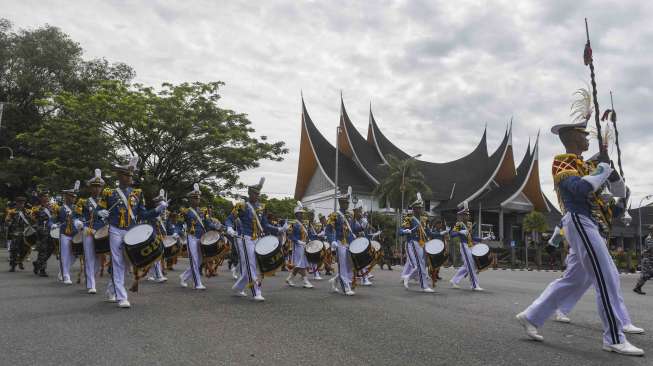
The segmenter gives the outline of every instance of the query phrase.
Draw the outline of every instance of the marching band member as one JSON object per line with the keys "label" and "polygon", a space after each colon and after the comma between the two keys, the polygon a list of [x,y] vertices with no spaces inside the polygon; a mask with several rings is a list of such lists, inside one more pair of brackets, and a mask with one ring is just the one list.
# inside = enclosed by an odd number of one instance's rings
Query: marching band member
{"label": "marching band member", "polygon": [[[428,219],[426,216],[422,216],[422,212],[424,205],[421,195],[418,191],[416,201],[410,205],[413,211],[413,215],[408,215],[404,220],[400,234],[408,237],[406,246],[407,250],[407,258],[412,264],[415,274],[419,279],[420,285],[422,292],[429,293],[435,292],[428,284],[429,276],[425,258],[424,246],[429,237],[430,231],[425,227]],[[408,289],[408,282],[413,273],[410,273],[407,277],[403,277],[404,288]]]}
{"label": "marching band member", "polygon": [[79,217],[81,213],[75,204],[75,200],[79,189],[80,182],[76,181],[73,189],[62,190],[64,201],[58,213],[58,217],[57,221],[60,226],[60,247],[61,267],[60,280],[66,285],[72,285],[70,274],[70,269],[75,259],[72,253],[72,240],[76,233],[83,228],[83,224]]}
{"label": "marching band member", "polygon": [[[150,220],[150,224],[155,228],[156,234],[162,244],[165,236],[174,234],[178,236],[175,232],[168,232],[167,226],[162,216],[166,215],[167,210],[164,210],[154,218]],[[156,260],[148,270],[148,281],[159,283],[163,283],[169,279],[163,274],[162,260]],[[161,201],[166,201],[165,191],[161,189],[158,196],[152,199],[152,203],[157,206]]]}
{"label": "marching band member", "polygon": [[130,304],[125,286],[125,275],[128,269],[128,265],[123,250],[123,239],[128,230],[139,223],[139,220],[147,220],[161,213],[167,206],[167,202],[163,201],[153,210],[146,210],[145,201],[141,189],[133,188],[133,176],[139,158],[133,156],[128,165],[120,165],[113,168],[118,177],[118,187],[114,189],[110,188],[105,188],[102,193],[102,197],[106,202],[108,209],[98,212],[99,217],[107,218],[109,223],[109,238],[111,250],[111,270],[112,280],[107,284],[108,302],[118,302],[118,308],[130,308]]}
{"label": "marching band member", "polygon": [[633,291],[641,295],[645,295],[646,293],[642,291],[642,287],[653,275],[653,225],[648,226],[649,234],[645,240],[645,249],[642,254],[642,265],[640,277]]}
{"label": "marching band member", "polygon": [[[602,152],[597,165],[582,160],[582,153],[588,150],[589,144],[586,127],[590,112],[582,123],[560,124],[553,127],[551,132],[558,135],[566,150],[566,154],[555,156],[552,168],[555,188],[563,214],[562,224],[566,241],[575,254],[574,260],[568,261],[568,266],[562,278],[555,280],[544,291],[527,309],[515,317],[524,328],[528,337],[538,341],[544,340],[537,330],[555,313],[561,302],[577,293],[578,289],[584,289],[589,280],[595,288],[598,312],[603,323],[603,350],[628,355],[644,355],[643,350],[629,343],[625,336],[623,328],[629,321],[620,310],[619,302],[622,297],[618,272],[607,248],[605,238],[609,233],[610,223],[614,214],[617,218],[620,211],[625,209],[628,193],[622,179],[611,167],[606,153]],[[610,186],[610,191],[621,199],[617,202],[612,199],[606,200],[597,193],[605,185]]]}
{"label": "marching band member", "polygon": [[[167,211],[165,222],[166,231],[179,238],[183,230],[183,223],[180,223],[178,218],[179,216],[177,212],[173,211]],[[175,256],[166,260],[166,269],[170,271],[174,271],[174,266],[177,262],[178,255]]]}
{"label": "marching band member", "polygon": [[295,283],[291,280],[298,274],[300,274],[302,278],[304,288],[313,288],[313,285],[308,281],[307,273],[308,261],[305,254],[305,247],[309,239],[309,235],[307,227],[303,224],[303,216],[304,208],[299,200],[294,210],[295,217],[295,221],[292,225],[291,230],[290,239],[293,244],[292,261],[294,266],[286,279],[286,283],[291,287],[295,287]]}
{"label": "marching band member", "polygon": [[79,199],[77,203],[78,207],[78,212],[80,210],[85,232],[83,238],[85,274],[86,282],[86,286],[89,294],[96,294],[95,276],[100,271],[101,259],[96,254],[95,250],[94,237],[95,232],[105,226],[105,221],[97,214],[102,210],[106,209],[106,203],[102,198],[101,194],[104,188],[105,182],[101,176],[101,169],[95,169],[93,178],[89,179],[86,183],[90,191],[90,196],[86,199]]}
{"label": "marching band member", "polygon": [[[327,217],[320,213],[319,212],[318,217],[319,222],[317,230],[319,231],[317,235],[320,240],[325,240],[331,243],[328,239],[326,234],[327,224]],[[328,253],[324,261],[324,265],[325,275],[330,276],[333,272],[332,264],[332,260],[335,250],[334,246],[327,249]]]}
{"label": "marching band member", "polygon": [[351,214],[347,211],[351,194],[351,187],[349,187],[347,195],[339,195],[338,199],[339,207],[339,211],[331,213],[328,218],[326,231],[328,239],[332,246],[336,251],[336,260],[338,272],[334,277],[329,280],[333,292],[340,292],[337,287],[338,284],[346,296],[352,296],[356,294],[352,289],[353,273],[352,269],[353,265],[349,254],[348,247],[349,243],[355,239],[351,227]]}
{"label": "marching band member", "polygon": [[[351,227],[355,237],[365,237],[371,240],[371,236],[368,235],[368,231],[369,231],[367,219],[363,216],[362,211],[363,211],[362,204],[358,203],[353,209],[353,216],[351,224]],[[372,286],[373,284],[370,280],[369,271],[365,271],[365,273],[356,273],[361,275],[362,279],[361,285],[366,286]],[[371,270],[371,267],[368,269]]]}
{"label": "marching band member", "polygon": [[479,284],[476,265],[472,255],[471,248],[473,245],[474,241],[480,241],[480,239],[472,237],[472,225],[470,219],[470,213],[466,202],[464,202],[463,207],[457,214],[458,220],[451,232],[451,236],[454,243],[459,242],[460,251],[463,260],[463,264],[458,270],[450,282],[452,288],[459,288],[458,284],[464,277],[468,276],[470,281],[471,285],[473,291],[483,291]]}
{"label": "marching band member", "polygon": [[24,236],[25,230],[29,228],[32,224],[29,218],[30,216],[28,211],[25,206],[27,198],[23,196],[17,196],[15,199],[15,208],[7,210],[5,221],[7,231],[11,236],[11,243],[9,249],[9,261],[10,267],[9,272],[15,272],[15,268],[19,264],[19,260],[25,255],[26,246],[24,243]]}
{"label": "marching band member", "polygon": [[49,277],[46,271],[48,260],[54,251],[55,247],[55,242],[50,236],[50,230],[55,226],[56,218],[59,210],[59,206],[50,202],[49,190],[42,186],[36,188],[39,201],[37,205],[32,208],[31,216],[36,225],[38,235],[37,248],[38,254],[36,262],[33,263],[35,267],[33,271],[38,271],[39,276],[44,277]]}
{"label": "marching band member", "polygon": [[[442,219],[436,219],[430,233],[431,235],[431,239],[441,239],[445,246],[445,252],[448,252],[448,240],[449,232],[445,226]],[[432,280],[435,283],[442,279],[439,275],[440,267],[433,269]]]}
{"label": "marching band member", "polygon": [[199,290],[204,290],[207,288],[202,284],[200,268],[202,257],[200,247],[200,240],[203,234],[210,230],[217,230],[218,228],[213,222],[209,216],[206,208],[199,208],[201,193],[199,184],[195,183],[192,191],[188,193],[190,205],[187,209],[182,209],[181,214],[187,228],[186,232],[188,243],[188,250],[189,266],[180,276],[180,285],[183,287],[188,287],[188,280],[192,277],[194,289]]}
{"label": "marching band member", "polygon": [[287,223],[280,227],[275,227],[269,224],[265,215],[262,214],[262,208],[258,200],[265,178],[261,178],[258,184],[254,185],[248,187],[248,198],[247,202],[240,201],[235,206],[225,222],[227,229],[227,234],[236,238],[235,243],[235,247],[239,254],[239,260],[240,276],[232,288],[240,296],[247,296],[244,291],[246,287],[250,288],[253,297],[255,301],[264,301],[261,291],[261,284],[257,271],[255,249],[256,240],[264,234],[266,230],[270,230],[280,233],[288,229]]}
{"label": "marching band member", "polygon": [[[311,203],[311,207],[305,209],[305,213],[306,217],[305,224],[308,234],[308,238],[309,242],[313,240],[320,240],[316,226],[315,221],[315,205]],[[313,280],[322,280],[320,273],[320,263],[308,263],[310,270],[313,274]]]}

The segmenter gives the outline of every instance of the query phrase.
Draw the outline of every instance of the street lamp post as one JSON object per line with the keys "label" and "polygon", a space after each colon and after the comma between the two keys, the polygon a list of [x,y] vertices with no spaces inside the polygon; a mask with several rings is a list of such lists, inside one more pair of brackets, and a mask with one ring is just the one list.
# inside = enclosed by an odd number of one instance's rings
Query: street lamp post
{"label": "street lamp post", "polygon": [[335,213],[338,209],[337,204],[338,197],[339,177],[338,170],[339,172],[339,137],[341,129],[340,125],[337,128],[336,142],[335,163],[335,179],[334,196],[334,200],[333,204]]}
{"label": "street lamp post", "polygon": [[[405,174],[407,165],[409,161],[418,158],[423,154],[417,154],[408,158],[403,161],[402,174],[401,187],[400,185],[401,195],[401,208],[398,216],[397,214],[396,231],[397,234],[396,239],[396,245],[399,246],[399,229],[402,216],[404,209],[404,204],[405,182]],[[403,248],[404,247],[400,246],[402,265],[405,265]]]}

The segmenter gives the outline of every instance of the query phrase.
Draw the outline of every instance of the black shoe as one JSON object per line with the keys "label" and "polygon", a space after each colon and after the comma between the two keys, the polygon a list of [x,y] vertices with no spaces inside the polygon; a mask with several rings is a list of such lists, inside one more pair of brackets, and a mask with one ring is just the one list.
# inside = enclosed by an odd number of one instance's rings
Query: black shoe
{"label": "black shoe", "polygon": [[17,264],[19,265],[18,266],[20,270],[24,270],[24,266],[22,262],[21,262]]}
{"label": "black shoe", "polygon": [[437,275],[437,280],[442,280],[442,277],[438,276]]}
{"label": "black shoe", "polygon": [[39,270],[39,267],[37,262],[35,260],[33,263],[32,261],[33,267],[33,272],[35,275],[38,274]]}
{"label": "black shoe", "polygon": [[39,276],[42,277],[48,277],[48,274],[44,271],[46,270],[42,270],[39,272]]}
{"label": "black shoe", "polygon": [[634,292],[639,294],[642,295],[646,295],[646,293],[642,291],[640,287],[637,287],[633,289]]}
{"label": "black shoe", "polygon": [[11,265],[9,271],[9,272],[13,272],[17,271],[15,269],[15,265]]}

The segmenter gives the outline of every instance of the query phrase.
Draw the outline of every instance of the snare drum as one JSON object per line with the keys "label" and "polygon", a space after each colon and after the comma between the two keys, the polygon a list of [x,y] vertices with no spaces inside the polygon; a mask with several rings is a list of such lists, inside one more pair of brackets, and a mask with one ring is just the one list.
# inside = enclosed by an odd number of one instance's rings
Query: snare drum
{"label": "snare drum", "polygon": [[110,252],[109,231],[109,225],[106,225],[96,231],[93,236],[94,238],[94,246],[96,254],[102,254]]}
{"label": "snare drum", "polygon": [[52,227],[50,231],[50,238],[58,241],[60,238],[60,228],[57,226],[53,227]]}
{"label": "snare drum", "polygon": [[211,258],[217,256],[221,253],[224,248],[224,243],[220,241],[220,235],[218,231],[212,230],[203,234],[200,240],[200,244],[201,251],[203,258]]}
{"label": "snare drum", "polygon": [[82,256],[84,255],[83,242],[83,236],[84,231],[80,229],[73,237],[71,241],[71,251],[73,256],[75,257]]}
{"label": "snare drum", "polygon": [[267,273],[275,271],[283,265],[284,261],[280,243],[276,236],[269,235],[258,239],[255,245],[255,252],[258,265],[262,273]]}
{"label": "snare drum", "polygon": [[350,243],[348,249],[351,255],[355,271],[359,271],[371,264],[374,258],[374,252],[370,242],[367,238],[362,237],[356,239]]}
{"label": "snare drum", "polygon": [[479,272],[485,269],[490,266],[491,262],[492,262],[490,254],[490,249],[487,244],[480,243],[474,245],[471,249],[472,255],[474,259],[477,269]]}
{"label": "snare drum", "polygon": [[163,237],[164,254],[164,258],[167,259],[173,258],[178,255],[181,249],[180,246],[179,241],[174,237],[170,235]]}
{"label": "snare drum", "polygon": [[149,266],[163,255],[163,247],[157,239],[156,233],[154,227],[148,224],[140,224],[128,230],[123,239],[126,254],[132,265],[138,268],[143,268]]}
{"label": "snare drum", "polygon": [[430,264],[432,268],[438,268],[446,261],[447,257],[445,253],[445,245],[443,241],[439,239],[433,239],[425,243],[424,250],[426,257]]}
{"label": "snare drum", "polygon": [[313,240],[306,244],[305,250],[305,254],[307,259],[309,263],[314,264],[318,264],[322,262],[322,258],[324,250],[324,245],[322,241],[317,240]]}
{"label": "snare drum", "polygon": [[31,247],[32,246],[36,244],[37,238],[37,233],[35,229],[31,226],[28,226],[24,229],[23,234],[23,238],[24,244]]}

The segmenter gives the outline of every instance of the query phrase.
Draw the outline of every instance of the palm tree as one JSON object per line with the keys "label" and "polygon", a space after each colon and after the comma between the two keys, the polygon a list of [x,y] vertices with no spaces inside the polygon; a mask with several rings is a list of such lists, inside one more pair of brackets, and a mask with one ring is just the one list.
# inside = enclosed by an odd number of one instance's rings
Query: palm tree
{"label": "palm tree", "polygon": [[[531,237],[534,243],[536,243],[536,263],[539,269],[541,265],[541,246],[539,242],[539,237],[541,233],[546,232],[549,228],[547,223],[546,218],[541,212],[536,211],[532,211],[524,217],[523,226],[525,231],[531,233]],[[528,269],[528,243],[526,243],[526,266]]]}
{"label": "palm tree", "polygon": [[[378,198],[380,202],[385,202],[396,210],[396,229],[398,231],[401,220],[401,216],[404,206],[404,197],[410,198],[415,197],[417,192],[420,192],[426,196],[430,195],[430,189],[426,183],[423,174],[419,170],[415,158],[422,156],[419,154],[405,159],[400,159],[392,155],[386,155],[387,167],[387,175],[373,191],[373,195]],[[397,236],[395,244],[398,248],[399,241]]]}

